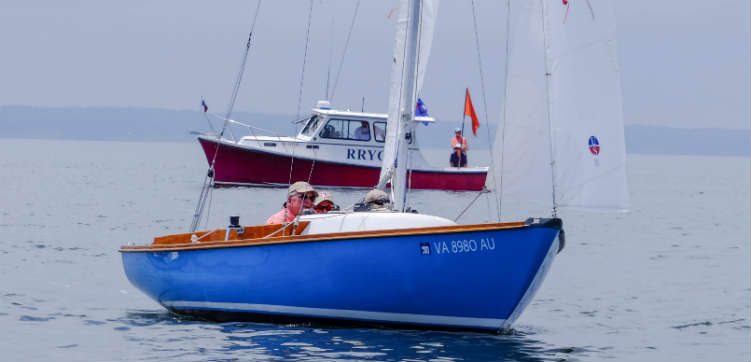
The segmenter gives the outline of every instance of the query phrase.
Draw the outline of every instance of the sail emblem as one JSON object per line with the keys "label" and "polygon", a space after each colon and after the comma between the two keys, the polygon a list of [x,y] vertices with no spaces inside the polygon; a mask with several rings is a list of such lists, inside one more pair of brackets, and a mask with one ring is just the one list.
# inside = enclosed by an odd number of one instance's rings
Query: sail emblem
{"label": "sail emblem", "polygon": [[588,141],[589,149],[592,154],[596,156],[599,154],[600,150],[599,140],[594,136],[591,136]]}

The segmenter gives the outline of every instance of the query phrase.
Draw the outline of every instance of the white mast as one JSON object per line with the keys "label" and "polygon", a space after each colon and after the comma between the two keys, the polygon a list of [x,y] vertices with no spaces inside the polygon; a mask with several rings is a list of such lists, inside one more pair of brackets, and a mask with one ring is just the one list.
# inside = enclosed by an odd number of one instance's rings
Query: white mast
{"label": "white mast", "polygon": [[392,67],[392,86],[390,92],[389,111],[383,160],[379,181],[377,188],[385,190],[387,183],[391,182],[391,196],[393,208],[398,211],[404,211],[406,207],[406,195],[409,145],[412,141],[412,134],[410,124],[414,116],[414,108],[416,96],[418,36],[419,36],[421,0],[403,0],[397,27],[397,33],[394,52],[394,63]]}

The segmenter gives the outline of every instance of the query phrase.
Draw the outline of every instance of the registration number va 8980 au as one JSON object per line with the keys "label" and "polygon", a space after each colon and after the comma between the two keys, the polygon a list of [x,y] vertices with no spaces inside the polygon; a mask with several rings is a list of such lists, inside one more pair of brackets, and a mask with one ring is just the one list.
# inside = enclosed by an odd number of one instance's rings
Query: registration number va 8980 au
{"label": "registration number va 8980 au", "polygon": [[[479,240],[473,239],[467,239],[444,241],[440,241],[432,242],[431,248],[433,253],[438,254],[453,254],[491,251],[495,249],[495,239],[491,237],[489,238],[480,238]],[[423,254],[426,254],[425,249],[423,246]],[[431,251],[428,249],[427,254]]]}

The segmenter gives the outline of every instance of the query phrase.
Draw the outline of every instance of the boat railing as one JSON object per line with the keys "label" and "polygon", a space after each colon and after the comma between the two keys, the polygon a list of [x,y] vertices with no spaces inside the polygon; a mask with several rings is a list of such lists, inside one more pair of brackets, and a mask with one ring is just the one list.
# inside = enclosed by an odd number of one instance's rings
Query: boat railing
{"label": "boat railing", "polygon": [[250,125],[239,121],[233,120],[228,120],[229,123],[238,125],[243,126],[247,128],[250,136],[256,136],[256,134],[252,131],[256,130],[262,132],[264,132],[272,136],[278,137],[282,137],[284,136],[275,131],[270,130]]}

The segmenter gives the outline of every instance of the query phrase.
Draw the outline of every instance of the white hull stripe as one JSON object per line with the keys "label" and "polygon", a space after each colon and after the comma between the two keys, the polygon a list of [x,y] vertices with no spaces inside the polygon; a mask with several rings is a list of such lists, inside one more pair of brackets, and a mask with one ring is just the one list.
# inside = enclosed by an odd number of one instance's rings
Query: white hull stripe
{"label": "white hull stripe", "polygon": [[164,306],[179,309],[204,309],[219,310],[231,312],[259,313],[263,314],[267,313],[305,316],[323,318],[330,318],[371,321],[417,324],[495,329],[499,329],[505,320],[503,319],[466,317],[420,314],[366,311],[356,310],[302,307],[259,304],[186,301],[163,301]]}

